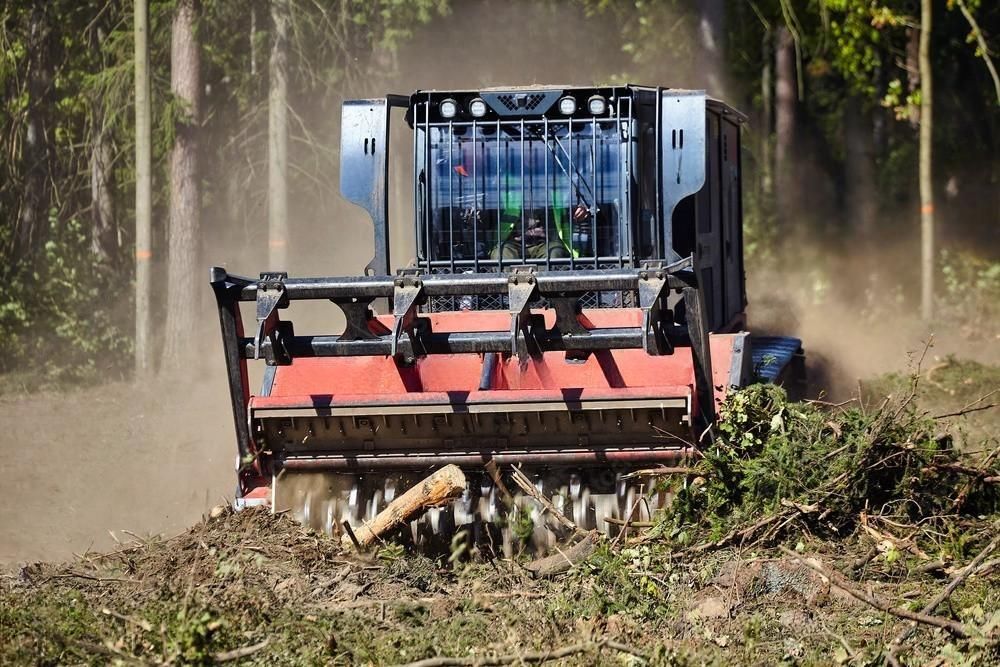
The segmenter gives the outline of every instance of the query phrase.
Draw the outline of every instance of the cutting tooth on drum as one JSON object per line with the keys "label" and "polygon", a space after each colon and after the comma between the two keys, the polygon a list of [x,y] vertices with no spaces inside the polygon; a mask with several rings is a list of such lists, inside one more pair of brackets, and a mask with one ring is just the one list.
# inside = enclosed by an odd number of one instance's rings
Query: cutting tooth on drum
{"label": "cutting tooth on drum", "polygon": [[[413,546],[447,548],[453,536],[464,528],[469,528],[470,539],[492,541],[496,533],[500,534],[499,546],[505,555],[514,555],[523,549],[539,553],[551,550],[560,537],[549,524],[551,520],[533,497],[519,490],[513,494],[510,508],[501,502],[498,488],[486,474],[467,473],[469,484],[460,499],[445,507],[430,509],[411,523],[408,534]],[[398,474],[385,478],[337,473],[284,473],[275,478],[274,507],[276,511],[288,511],[294,518],[315,529],[330,534],[340,534],[344,520],[356,527],[372,520],[405,490],[421,482],[424,476],[416,473]],[[549,498],[554,507],[583,530],[598,530],[609,535],[618,534],[621,520],[645,521],[668,501],[668,493],[651,489],[648,479],[622,479],[604,472],[525,471],[537,491]],[[527,543],[519,544],[511,514],[513,510],[529,517],[533,524]]]}

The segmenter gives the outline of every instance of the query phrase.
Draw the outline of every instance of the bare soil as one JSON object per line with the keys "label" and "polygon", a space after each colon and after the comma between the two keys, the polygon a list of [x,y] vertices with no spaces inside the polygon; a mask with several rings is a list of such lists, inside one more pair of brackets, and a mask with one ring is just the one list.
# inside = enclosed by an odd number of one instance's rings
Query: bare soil
{"label": "bare soil", "polygon": [[203,512],[233,494],[235,455],[234,438],[224,374],[202,375],[196,368],[190,377],[138,387],[123,382],[84,389],[0,396],[0,454],[4,462],[3,502],[0,508],[0,569],[31,560],[61,561],[87,549],[107,549],[115,545],[110,530],[121,540],[125,529],[141,535],[177,532],[195,523]]}

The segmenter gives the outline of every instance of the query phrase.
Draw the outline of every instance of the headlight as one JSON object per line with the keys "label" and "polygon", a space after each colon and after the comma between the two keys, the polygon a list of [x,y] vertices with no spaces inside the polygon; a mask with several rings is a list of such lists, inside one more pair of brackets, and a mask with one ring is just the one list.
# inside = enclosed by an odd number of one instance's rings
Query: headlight
{"label": "headlight", "polygon": [[565,96],[559,100],[559,111],[565,115],[572,115],[576,110],[576,100],[571,96]]}
{"label": "headlight", "polygon": [[478,118],[485,116],[487,109],[486,103],[480,98],[474,98],[469,105],[469,111],[472,116]]}
{"label": "headlight", "polygon": [[607,110],[607,102],[603,96],[595,95],[588,99],[588,107],[591,114],[596,115],[603,115]]}
{"label": "headlight", "polygon": [[448,98],[439,103],[439,112],[442,117],[446,119],[450,119],[456,116],[458,109],[458,103],[453,99]]}

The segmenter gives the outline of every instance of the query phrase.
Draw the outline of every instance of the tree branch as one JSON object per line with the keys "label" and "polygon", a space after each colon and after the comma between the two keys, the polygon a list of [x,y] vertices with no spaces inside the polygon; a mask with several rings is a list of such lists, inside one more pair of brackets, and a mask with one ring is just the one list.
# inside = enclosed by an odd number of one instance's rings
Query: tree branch
{"label": "tree branch", "polygon": [[850,583],[841,575],[809,561],[787,548],[782,546],[782,551],[793,558],[798,562],[829,580],[833,585],[859,600],[877,609],[903,619],[944,629],[958,637],[964,638],[969,636],[968,630],[964,624],[945,618],[922,613],[913,612],[906,609],[891,606],[888,602],[884,601],[858,589]]}
{"label": "tree branch", "polygon": [[[922,613],[931,614],[941,604],[950,597],[953,592],[963,583],[965,579],[979,569],[984,560],[1000,545],[1000,536],[993,539],[969,564],[957,573],[949,584],[922,609]],[[902,644],[912,633],[916,628],[916,623],[910,623],[889,644],[888,660],[892,665],[897,663],[896,655]]]}
{"label": "tree branch", "polygon": [[501,665],[539,663],[561,659],[577,654],[593,650],[599,650],[605,647],[632,655],[644,660],[649,658],[644,652],[630,646],[606,639],[595,642],[583,642],[566,646],[559,649],[492,656],[448,657],[444,656],[424,659],[406,664],[401,667],[441,667],[474,665],[478,667],[497,666]]}
{"label": "tree branch", "polygon": [[965,4],[964,0],[956,0],[956,3],[969,24],[980,48],[984,61],[993,81],[997,97],[998,105],[1000,105],[1000,77],[992,61],[987,44],[980,28],[974,17]]}

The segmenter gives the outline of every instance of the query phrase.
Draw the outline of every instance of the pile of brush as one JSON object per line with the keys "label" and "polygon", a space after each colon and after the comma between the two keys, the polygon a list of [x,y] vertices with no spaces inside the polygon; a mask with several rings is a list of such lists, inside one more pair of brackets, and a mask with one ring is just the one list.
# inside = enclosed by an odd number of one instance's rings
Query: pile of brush
{"label": "pile of brush", "polygon": [[684,478],[667,478],[676,497],[656,532],[682,547],[706,550],[732,544],[747,545],[772,544],[798,529],[825,539],[847,538],[861,530],[881,543],[916,551],[949,552],[948,537],[981,523],[980,518],[1000,510],[1000,447],[960,452],[942,421],[919,410],[915,403],[919,376],[914,376],[910,389],[900,396],[887,396],[875,407],[863,405],[859,399],[835,406],[819,402],[789,403],[781,387],[758,384],[730,395],[721,411],[715,439]]}

